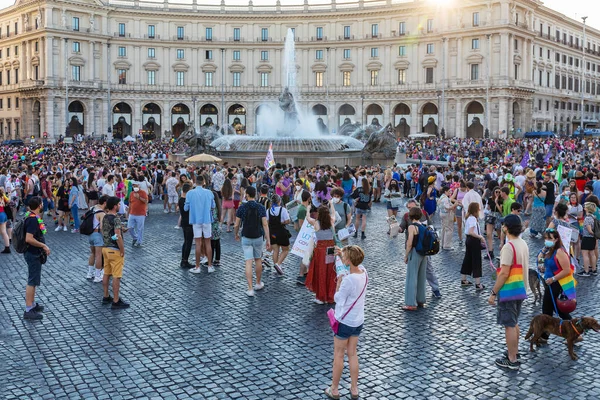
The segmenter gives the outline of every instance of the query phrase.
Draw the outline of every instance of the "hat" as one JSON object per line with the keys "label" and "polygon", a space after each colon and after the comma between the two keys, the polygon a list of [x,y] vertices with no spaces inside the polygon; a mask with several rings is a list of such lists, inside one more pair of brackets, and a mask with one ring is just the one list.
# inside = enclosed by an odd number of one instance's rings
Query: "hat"
{"label": "hat", "polygon": [[522,223],[521,219],[518,215],[510,214],[505,217],[504,216],[503,225],[509,228],[513,227],[518,228],[522,227]]}
{"label": "hat", "polygon": [[509,173],[508,173],[504,176],[503,180],[507,182],[510,182],[514,180],[513,175]]}
{"label": "hat", "polygon": [[535,178],[536,175],[534,171],[533,170],[529,170],[526,175],[527,178],[531,178],[529,179]]}
{"label": "hat", "polygon": [[436,177],[434,176],[430,176],[428,179],[428,183],[433,183],[436,179]]}

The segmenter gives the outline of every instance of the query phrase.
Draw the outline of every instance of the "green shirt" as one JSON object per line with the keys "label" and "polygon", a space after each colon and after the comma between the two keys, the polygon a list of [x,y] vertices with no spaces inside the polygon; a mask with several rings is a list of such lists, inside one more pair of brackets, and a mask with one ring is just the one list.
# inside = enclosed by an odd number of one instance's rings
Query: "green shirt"
{"label": "green shirt", "polygon": [[298,220],[305,220],[306,218],[307,212],[307,208],[302,204],[300,204],[298,208],[298,211],[297,216]]}
{"label": "green shirt", "polygon": [[509,197],[507,197],[503,202],[503,207],[502,216],[504,217],[511,213],[511,206],[514,202],[515,204],[515,200]]}

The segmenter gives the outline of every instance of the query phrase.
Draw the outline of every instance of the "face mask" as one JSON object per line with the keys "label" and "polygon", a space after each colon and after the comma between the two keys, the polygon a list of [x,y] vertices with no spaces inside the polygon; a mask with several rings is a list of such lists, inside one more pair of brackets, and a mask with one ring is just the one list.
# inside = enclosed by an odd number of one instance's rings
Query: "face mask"
{"label": "face mask", "polygon": [[295,186],[296,190],[300,190],[301,188],[301,186],[297,185]]}
{"label": "face mask", "polygon": [[335,196],[332,200],[333,203],[336,204],[340,202],[342,200],[339,198],[335,198]]}
{"label": "face mask", "polygon": [[138,192],[140,190],[139,187],[135,187],[133,188],[134,192]]}
{"label": "face mask", "polygon": [[550,240],[545,240],[544,244],[545,244],[546,247],[550,248],[554,246],[554,242]]}
{"label": "face mask", "polygon": [[591,192],[588,190],[584,190],[585,195],[586,194],[589,194]]}

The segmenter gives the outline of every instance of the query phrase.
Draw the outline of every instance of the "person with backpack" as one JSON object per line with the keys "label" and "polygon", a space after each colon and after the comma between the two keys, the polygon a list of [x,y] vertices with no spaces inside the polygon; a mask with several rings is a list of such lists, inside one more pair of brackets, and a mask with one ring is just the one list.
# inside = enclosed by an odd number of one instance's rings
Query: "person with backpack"
{"label": "person with backpack", "polygon": [[26,288],[26,309],[24,313],[24,319],[31,320],[40,320],[44,317],[41,313],[45,308],[35,301],[36,288],[40,286],[42,265],[45,264],[47,256],[50,255],[50,248],[46,245],[44,236],[47,232],[42,218],[43,214],[43,201],[39,196],[30,197],[28,205],[29,210],[26,214],[21,226],[17,226],[12,234],[19,237],[13,237],[16,251],[23,250],[24,257],[28,267],[28,280]]}
{"label": "person with backpack", "polygon": [[[112,196],[107,199],[106,206],[106,214],[102,222],[101,227],[104,245],[102,250],[104,271],[103,282],[103,295],[102,304],[111,304],[111,309],[125,309],[130,307],[129,303],[124,302],[120,296],[120,283],[122,278],[124,265],[124,245],[122,224],[120,218],[117,214],[121,200],[118,197]],[[109,296],[109,282],[112,276],[112,282],[113,296]]]}
{"label": "person with backpack", "polygon": [[405,289],[405,305],[401,308],[406,311],[415,311],[419,307],[424,307],[426,300],[425,288],[427,260],[425,255],[416,248],[422,248],[426,227],[420,223],[423,213],[419,207],[415,206],[410,208],[408,213],[409,225],[407,229],[408,235],[406,242],[406,252],[404,261],[407,265]]}
{"label": "person with backpack", "polygon": [[[352,214],[351,207],[345,202],[343,200],[345,193],[343,189],[339,187],[336,187],[331,190],[332,200],[333,205],[334,209],[340,217],[340,218],[335,227],[335,231],[337,232],[342,229],[347,228],[351,225],[352,221]],[[342,241],[342,244],[347,244],[348,237]]]}
{"label": "person with backpack", "polygon": [[467,210],[465,223],[466,239],[465,248],[466,248],[461,270],[461,286],[466,287],[474,284],[467,279],[467,275],[472,275],[475,280],[475,287],[476,291],[480,291],[486,288],[480,281],[482,274],[482,259],[481,250],[486,247],[485,239],[482,235],[480,229],[478,219],[480,211],[480,206],[478,202],[471,202]]}
{"label": "person with backpack", "polygon": [[86,235],[89,233],[88,241],[90,245],[90,255],[88,261],[88,272],[86,276],[86,280],[92,280],[96,283],[101,283],[103,278],[102,261],[102,250],[104,243],[101,231],[102,221],[106,212],[104,210],[108,196],[104,195],[98,199],[98,204],[94,205],[84,216],[80,228],[80,233]]}
{"label": "person with backpack", "polygon": [[[371,208],[372,201],[371,198],[373,192],[370,186],[367,178],[362,178],[361,182],[361,186],[356,189],[352,195],[352,198],[355,199],[355,207],[356,217],[355,221],[356,231],[353,238],[358,238],[359,227],[361,232],[361,239],[366,239],[366,234],[365,232],[367,223],[366,216],[367,218],[367,213]],[[361,218],[362,220],[362,226],[361,223]]]}
{"label": "person with backpack", "polygon": [[[251,297],[255,295],[255,290],[262,290],[265,284],[261,281],[262,275],[262,259],[263,241],[266,240],[266,247],[267,251],[271,251],[270,234],[265,207],[255,201],[256,195],[256,188],[249,186],[245,192],[246,202],[240,205],[236,213],[236,218],[234,228],[235,241],[241,241],[245,262],[245,272],[248,288],[246,294]],[[256,277],[256,283],[253,287],[253,276],[252,271],[253,261],[255,265]],[[242,231],[240,236],[240,226],[242,224]]]}
{"label": "person with backpack", "polygon": [[267,214],[267,220],[268,220],[272,251],[273,266],[279,276],[283,276],[283,272],[282,265],[288,255],[291,235],[285,226],[290,223],[290,217],[286,208],[282,206],[282,200],[280,196],[276,194],[271,197],[271,207],[269,207]]}

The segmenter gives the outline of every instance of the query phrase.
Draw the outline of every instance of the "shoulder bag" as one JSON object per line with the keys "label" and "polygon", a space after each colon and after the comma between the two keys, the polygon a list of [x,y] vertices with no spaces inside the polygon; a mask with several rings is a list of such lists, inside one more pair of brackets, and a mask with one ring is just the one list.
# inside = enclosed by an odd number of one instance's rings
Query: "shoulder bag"
{"label": "shoulder bag", "polygon": [[[335,317],[335,309],[332,308],[327,311],[327,314],[331,328],[334,334],[338,334],[339,322]],[[361,298],[365,291],[368,281],[368,274],[366,276],[365,284],[360,294],[351,306],[342,317],[341,319],[342,321],[353,308],[359,299]],[[364,273],[367,274],[366,270]]]}

